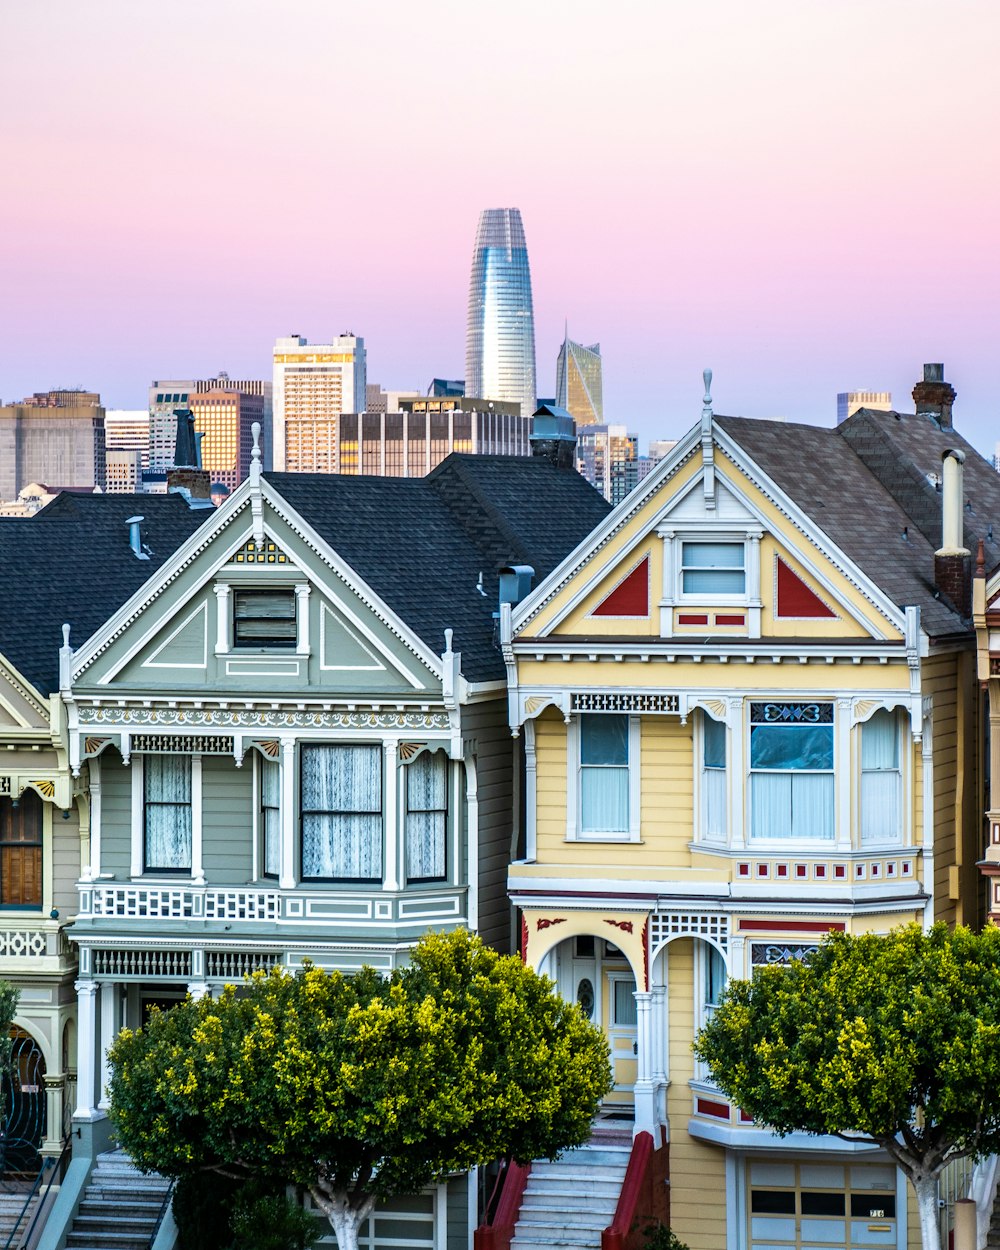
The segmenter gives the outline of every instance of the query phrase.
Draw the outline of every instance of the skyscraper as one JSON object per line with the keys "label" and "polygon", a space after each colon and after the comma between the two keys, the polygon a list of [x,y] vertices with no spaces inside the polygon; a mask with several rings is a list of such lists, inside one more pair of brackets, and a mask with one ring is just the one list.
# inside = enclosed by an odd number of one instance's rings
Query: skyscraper
{"label": "skyscraper", "polygon": [[528,256],[520,213],[517,208],[485,209],[480,215],[473,256],[469,289],[465,386],[467,395],[520,403],[522,416],[530,416],[535,408],[536,390],[533,309]]}
{"label": "skyscraper", "polygon": [[105,487],[106,461],[104,422],[105,412],[97,392],[63,391],[37,392],[19,403],[0,406],[0,503],[15,500],[24,486],[34,482],[56,487]]}
{"label": "skyscraper", "polygon": [[603,423],[602,363],[599,343],[587,347],[568,339],[568,331],[560,348],[557,361],[556,405],[570,412],[578,426]]}
{"label": "skyscraper", "polygon": [[278,471],[299,472],[339,472],[338,420],[342,414],[357,412],[366,402],[366,357],[364,339],[349,333],[338,337],[328,344],[310,344],[306,338],[296,335],[277,339],[274,350],[273,399],[273,468]]}

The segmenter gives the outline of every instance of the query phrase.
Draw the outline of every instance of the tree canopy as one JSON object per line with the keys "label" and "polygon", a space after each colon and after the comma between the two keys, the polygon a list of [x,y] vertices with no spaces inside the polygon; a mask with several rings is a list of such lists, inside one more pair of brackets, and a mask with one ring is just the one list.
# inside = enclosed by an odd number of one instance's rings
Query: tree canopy
{"label": "tree canopy", "polygon": [[918,1199],[924,1250],[939,1250],[936,1180],[949,1161],[962,1156],[980,1157],[1000,1151],[1000,930],[990,926],[981,934],[938,924],[926,932],[914,923],[885,935],[832,933],[808,960],[755,969],[752,980],[730,982],[716,1011],[695,1042],[696,1055],[708,1064],[720,1089],[755,1120],[784,1135],[796,1129],[879,1145],[899,1165],[914,1187]]}
{"label": "tree canopy", "polygon": [[509,1155],[521,1161],[550,1156],[587,1139],[593,1115],[611,1083],[607,1044],[598,1029],[517,958],[500,956],[465,931],[424,937],[411,952],[411,965],[386,977],[366,968],[349,977],[307,965],[294,975],[278,969],[256,974],[241,988],[227,987],[217,999],[189,1000],[167,1012],[155,1012],[141,1031],[122,1030],[111,1051],[111,1113],[120,1142],[140,1167],[176,1177],[211,1169],[237,1178],[263,1174],[306,1186],[334,1228],[341,1250],[356,1247],[358,1232],[378,1199],[417,1191],[448,1174]]}

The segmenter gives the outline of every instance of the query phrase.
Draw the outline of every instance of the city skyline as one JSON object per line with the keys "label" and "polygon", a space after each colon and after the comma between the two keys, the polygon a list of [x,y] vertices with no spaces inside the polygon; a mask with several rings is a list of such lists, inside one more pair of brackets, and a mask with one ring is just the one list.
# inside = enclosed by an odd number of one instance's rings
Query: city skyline
{"label": "city skyline", "polygon": [[[124,23],[113,0],[78,9],[42,2],[3,8],[0,39],[17,50],[0,89],[7,121],[7,168],[30,192],[0,205],[0,265],[4,278],[0,396],[6,403],[42,389],[75,385],[100,391],[109,407],[138,407],[153,377],[267,376],[272,341],[291,327],[318,338],[350,325],[367,340],[370,372],[388,388],[425,388],[431,376],[462,377],[470,237],[479,211],[489,204],[518,204],[530,232],[539,393],[555,393],[552,367],[566,318],[602,344],[606,417],[651,438],[677,437],[700,408],[701,368],[712,367],[717,411],[834,424],[837,392],[889,390],[902,408],[924,361],[942,361],[957,390],[956,421],[984,451],[997,440],[992,357],[1000,314],[1000,255],[992,242],[1000,208],[1000,172],[989,128],[1000,101],[991,55],[1000,23],[994,4],[849,3],[819,7],[767,0],[751,8],[726,0],[711,6],[625,3],[611,28],[582,0],[568,23],[563,6],[512,5],[517,42],[490,58],[487,14],[435,0],[420,10],[390,2],[344,14],[304,0],[294,22],[276,26],[263,2],[148,4]],[[395,193],[351,195],[339,171],[370,171]],[[429,170],[458,168],[446,195],[422,196]],[[370,93],[372,68],[407,92]],[[253,186],[237,203],[230,178],[243,167]],[[333,40],[346,53],[332,76],[323,51]],[[148,90],[153,66],[172,67],[160,90]],[[577,193],[598,152],[601,176]],[[73,195],[46,193],[54,172]],[[334,132],[336,159],[316,160]],[[442,72],[413,74],[421,58]],[[45,92],[38,92],[37,65],[46,65]]]}

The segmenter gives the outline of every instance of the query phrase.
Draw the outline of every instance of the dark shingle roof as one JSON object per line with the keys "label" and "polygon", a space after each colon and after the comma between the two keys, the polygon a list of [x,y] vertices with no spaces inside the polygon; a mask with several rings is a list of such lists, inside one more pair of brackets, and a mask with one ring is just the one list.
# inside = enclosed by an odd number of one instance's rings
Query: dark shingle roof
{"label": "dark shingle roof", "polygon": [[[71,644],[78,647],[120,607],[212,513],[207,509],[192,509],[180,495],[83,495],[63,493],[32,518],[0,518],[0,652],[45,696],[58,687],[58,655],[64,622],[71,624]],[[141,538],[149,549],[149,559],[141,562],[131,552],[127,519],[142,514]]]}
{"label": "dark shingle roof", "polygon": [[[505,672],[495,634],[499,568],[507,564],[531,564],[537,584],[604,519],[611,507],[577,472],[558,469],[542,458],[452,455],[427,477],[416,479],[268,473],[267,480],[436,654],[444,650],[444,629],[454,630],[453,649],[462,652],[462,672],[470,681],[502,680]],[[476,589],[481,573],[485,595]]]}
{"label": "dark shingle roof", "polygon": [[763,420],[731,417],[716,417],[719,426],[746,450],[749,456],[898,607],[919,606],[923,628],[932,636],[940,637],[968,632],[968,623],[938,592],[934,584],[934,553],[941,540],[941,495],[926,475],[941,472],[941,453],[950,448],[965,452],[966,543],[974,552],[976,543],[1000,517],[1000,477],[975,449],[952,429],[942,430],[929,417],[862,410],[834,429]]}

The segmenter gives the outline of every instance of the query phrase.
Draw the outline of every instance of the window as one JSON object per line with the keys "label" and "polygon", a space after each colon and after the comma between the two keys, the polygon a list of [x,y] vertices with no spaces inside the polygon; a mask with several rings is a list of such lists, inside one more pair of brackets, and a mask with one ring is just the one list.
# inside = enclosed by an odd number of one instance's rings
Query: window
{"label": "window", "polygon": [[280,871],[280,768],[277,763],[262,759],[260,763],[260,813],[259,824],[262,855],[263,875],[276,878]]}
{"label": "window", "polygon": [[583,834],[627,834],[630,828],[629,761],[629,719],[627,715],[611,714],[585,714],[580,716],[580,829]]}
{"label": "window", "polygon": [[144,818],[144,870],[148,872],[190,872],[192,863],[192,773],[190,757],[177,755],[148,755],[143,758]]}
{"label": "window", "polygon": [[10,798],[0,799],[0,905],[16,907],[40,907],[42,902],[42,851],[43,809],[41,797],[33,789],[26,789],[16,802]]}
{"label": "window", "polygon": [[833,705],[823,703],[751,703],[750,749],[751,785],[751,835],[756,838],[819,840],[834,837]]}
{"label": "window", "polygon": [[235,590],[234,597],[233,648],[294,648],[297,640],[295,592],[291,589],[276,590]]}
{"label": "window", "polygon": [[902,831],[901,808],[902,784],[900,764],[899,725],[896,716],[889,710],[879,710],[861,728],[861,837],[863,843],[899,841]]}
{"label": "window", "polygon": [[443,880],[446,875],[446,840],[448,809],[448,759],[443,751],[423,752],[406,767],[406,874],[409,881]]}
{"label": "window", "polygon": [[612,982],[613,987],[612,1018],[612,1028],[635,1029],[637,1025],[637,1005],[635,997],[636,984],[633,978],[614,978]]}
{"label": "window", "polygon": [[382,752],[380,746],[303,746],[301,760],[301,849],[303,878],[350,881],[377,881],[382,879]]}
{"label": "window", "polygon": [[724,840],[727,830],[726,759],[726,725],[705,714],[702,719],[702,756],[701,821],[703,837]]}
{"label": "window", "polygon": [[707,1021],[718,1005],[727,980],[727,974],[725,960],[720,951],[715,947],[709,944],[706,949],[704,987],[704,1004],[705,1020]]}
{"label": "window", "polygon": [[743,596],[745,592],[745,545],[742,541],[720,542],[686,541],[681,543],[681,589],[685,596]]}

